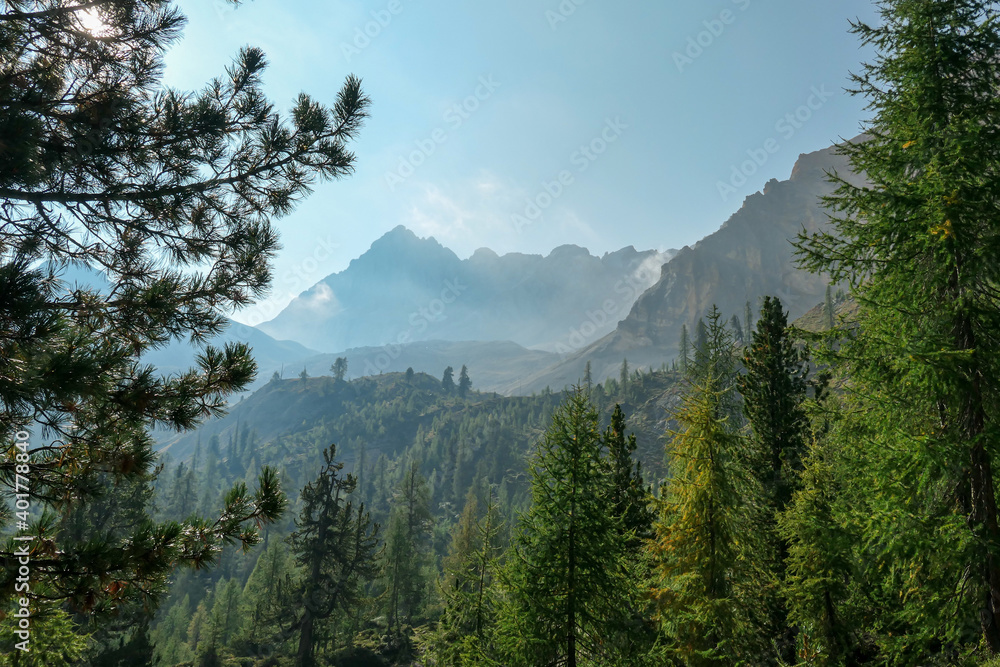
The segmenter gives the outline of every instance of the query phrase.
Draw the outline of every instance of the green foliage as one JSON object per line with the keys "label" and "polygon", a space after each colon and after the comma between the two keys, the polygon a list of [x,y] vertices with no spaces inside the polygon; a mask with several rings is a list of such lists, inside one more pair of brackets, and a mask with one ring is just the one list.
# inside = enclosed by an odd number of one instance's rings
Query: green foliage
{"label": "green foliage", "polygon": [[421,475],[418,462],[411,461],[393,499],[393,510],[390,514],[385,546],[382,559],[382,573],[385,584],[385,607],[389,633],[399,633],[401,624],[411,625],[425,600],[428,579],[427,574],[427,555],[428,539],[432,523],[432,515],[430,509],[430,492],[425,478]]}
{"label": "green foliage", "polygon": [[[259,527],[278,518],[284,501],[275,476],[265,470],[253,496],[240,486],[228,495],[218,519],[190,518],[196,497],[177,522],[153,523],[139,501],[156,476],[152,429],[184,430],[224,411],[228,398],[251,382],[257,369],[246,344],[228,344],[220,350],[204,343],[226,327],[225,313],[243,307],[268,291],[270,262],[279,245],[271,219],[288,213],[318,180],[348,176],[355,160],[347,148],[365,120],[368,103],[356,78],[348,78],[331,109],[301,94],[289,115],[278,115],[263,93],[264,54],[256,48],[244,48],[227,71],[195,95],[162,87],[163,54],[178,38],[185,19],[171,2],[127,0],[93,3],[31,0],[5,3],[0,18],[0,137],[0,406],[0,439],[6,447],[0,465],[0,506],[13,499],[19,462],[7,448],[18,431],[30,431],[30,500],[34,509],[28,531],[40,546],[32,563],[31,602],[58,601],[97,624],[116,618],[108,612],[154,605],[177,565],[205,566],[217,560],[225,544],[254,545]],[[200,348],[195,369],[165,377],[142,360],[145,353],[184,338]],[[0,544],[0,590],[11,591],[15,542]],[[81,28],[79,12],[95,11],[108,26],[100,38]],[[65,618],[53,612],[50,640],[69,634]],[[103,526],[94,508],[103,505],[113,527]],[[112,507],[118,495],[134,503],[131,508]],[[75,655],[76,644],[67,638],[65,650]]]}
{"label": "green foliage", "polygon": [[344,357],[337,357],[331,367],[334,378],[336,382],[343,382],[346,376],[348,365],[348,360]]}
{"label": "green foliage", "polygon": [[460,378],[458,386],[458,392],[460,397],[465,398],[472,387],[472,383],[468,373],[467,366],[463,365],[460,372]]}
{"label": "green foliage", "polygon": [[649,550],[653,563],[653,593],[664,638],[665,658],[692,665],[728,664],[735,660],[766,661],[762,592],[773,586],[766,569],[759,566],[768,560],[758,532],[761,491],[749,469],[745,441],[739,434],[736,386],[735,348],[717,310],[713,308],[690,373],[690,385],[675,416],[680,429],[672,433],[670,446],[671,476],[661,493],[658,516]]}
{"label": "green foliage", "polygon": [[79,633],[69,615],[54,605],[48,604],[32,608],[27,640],[26,651],[15,648],[17,644],[24,642],[26,638],[16,633],[22,629],[19,624],[19,619],[14,617],[12,608],[2,610],[6,615],[0,618],[0,667],[74,667],[80,663],[85,654],[88,637]]}
{"label": "green foliage", "polygon": [[609,502],[615,485],[605,457],[597,413],[580,390],[571,395],[556,415],[531,461],[532,505],[522,519],[502,576],[503,599],[495,638],[506,665],[575,664],[579,661],[615,665],[642,657],[629,640],[627,629],[639,613],[637,583],[631,576],[625,541],[622,537],[622,517],[616,516]]}
{"label": "green foliage", "polygon": [[869,188],[843,181],[829,203],[835,215],[833,232],[801,239],[800,249],[805,266],[851,284],[851,296],[858,304],[857,327],[841,346],[837,370],[851,381],[841,431],[868,443],[860,457],[870,474],[862,477],[866,491],[855,506],[873,582],[873,596],[879,597],[878,642],[897,664],[924,664],[929,653],[947,660],[982,641],[987,654],[1000,651],[1000,589],[1000,543],[994,469],[1000,438],[997,423],[1000,368],[996,333],[1000,328],[997,287],[1000,276],[997,188],[1000,105],[996,93],[1000,64],[995,57],[1000,41],[994,3],[973,0],[901,0],[879,4],[880,25],[855,24],[854,31],[878,50],[878,59],[855,77],[858,92],[867,96],[875,115],[867,130],[870,140],[842,147],[856,171],[867,174]]}
{"label": "green foliage", "polygon": [[288,542],[303,573],[293,593],[297,609],[294,624],[299,629],[299,642],[296,660],[297,667],[312,667],[315,663],[315,624],[330,617],[334,612],[349,613],[358,605],[362,586],[377,575],[378,525],[373,523],[363,504],[356,505],[350,497],[356,487],[356,479],[353,475],[339,476],[344,464],[336,461],[336,445],[331,445],[324,453],[324,465],[318,477],[303,488],[301,496],[303,507],[296,524],[296,531],[289,536]]}

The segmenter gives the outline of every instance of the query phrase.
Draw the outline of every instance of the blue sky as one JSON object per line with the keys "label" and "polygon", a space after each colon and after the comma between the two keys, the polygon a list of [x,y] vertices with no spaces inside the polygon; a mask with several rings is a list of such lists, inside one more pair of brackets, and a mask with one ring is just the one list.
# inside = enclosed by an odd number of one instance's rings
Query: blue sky
{"label": "blue sky", "polygon": [[680,248],[711,233],[771,178],[787,178],[798,155],[856,135],[866,114],[864,100],[845,94],[849,74],[871,57],[849,33],[848,19],[875,20],[872,2],[859,0],[701,0],[697,2],[578,0],[506,0],[499,2],[388,0],[254,0],[235,10],[221,0],[181,0],[178,4],[190,19],[183,39],[167,54],[166,84],[194,91],[222,72],[242,45],[263,47],[271,64],[264,78],[267,92],[282,110],[302,91],[331,104],[346,74],[360,75],[373,102],[372,115],[354,148],[359,159],[354,177],[323,185],[279,224],[284,248],[277,261],[272,297],[235,317],[251,325],[272,317],[294,296],[330,273],[342,270],[380,236],[401,223],[423,236],[433,236],[464,258],[483,245],[499,252],[547,253],[555,246],[572,242],[599,254],[631,244],[640,249]]}

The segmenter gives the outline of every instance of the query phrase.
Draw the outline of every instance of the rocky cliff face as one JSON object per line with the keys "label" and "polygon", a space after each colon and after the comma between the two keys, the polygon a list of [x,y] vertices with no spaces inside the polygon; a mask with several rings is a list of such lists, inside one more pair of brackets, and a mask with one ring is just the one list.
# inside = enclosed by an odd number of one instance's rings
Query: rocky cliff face
{"label": "rocky cliff face", "polygon": [[524,385],[534,389],[550,386],[556,388],[578,381],[588,360],[592,362],[594,378],[613,376],[626,356],[632,366],[659,366],[677,357],[681,327],[686,324],[690,330],[714,303],[728,321],[734,313],[742,320],[747,300],[756,312],[761,296],[777,295],[794,320],[824,299],[828,277],[811,274],[797,268],[792,243],[801,231],[811,232],[828,228],[828,217],[820,199],[834,190],[825,174],[830,171],[857,183],[862,180],[852,173],[848,161],[831,148],[800,156],[788,181],[770,180],[764,190],[748,197],[740,209],[721,228],[692,247],[686,247],[662,267],[660,279],[638,299],[616,330],[597,342],[566,357],[560,364],[539,373]]}

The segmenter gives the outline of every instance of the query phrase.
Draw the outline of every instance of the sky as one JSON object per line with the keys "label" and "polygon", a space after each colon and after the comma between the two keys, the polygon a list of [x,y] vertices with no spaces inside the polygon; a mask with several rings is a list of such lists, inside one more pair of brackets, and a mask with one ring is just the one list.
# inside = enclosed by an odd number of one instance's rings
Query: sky
{"label": "sky", "polygon": [[864,99],[846,94],[850,75],[873,57],[850,32],[849,20],[877,20],[870,0],[673,0],[505,0],[496,2],[389,0],[254,0],[236,8],[221,0],[180,0],[177,4],[190,20],[180,41],[166,54],[165,85],[195,92],[220,75],[244,45],[262,47],[270,63],[263,86],[279,110],[287,111],[301,91],[331,105],[347,74],[359,75],[372,102],[371,115],[354,146],[357,172],[343,180],[323,183],[277,225],[282,237],[271,297],[233,316],[248,325],[271,319],[295,296],[328,275],[342,270],[382,235],[400,224],[435,239],[465,258],[482,246],[496,251],[546,254],[561,244],[578,244],[598,255],[630,245],[640,250],[682,248],[713,232],[771,178],[787,179],[798,156],[858,135],[868,114]]}

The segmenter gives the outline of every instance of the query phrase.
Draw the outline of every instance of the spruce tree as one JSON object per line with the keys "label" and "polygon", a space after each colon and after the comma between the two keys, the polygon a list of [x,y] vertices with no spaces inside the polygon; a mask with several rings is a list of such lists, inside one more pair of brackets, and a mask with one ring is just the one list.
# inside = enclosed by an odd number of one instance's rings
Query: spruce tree
{"label": "spruce tree", "polygon": [[621,406],[616,404],[610,423],[603,436],[604,445],[607,449],[607,459],[611,474],[612,482],[610,500],[613,512],[620,519],[624,537],[631,546],[636,547],[652,535],[653,514],[650,508],[651,495],[644,482],[641,462],[633,459],[637,445],[635,434],[626,435],[626,422]]}
{"label": "spruce tree", "polygon": [[682,324],[679,346],[679,364],[681,372],[687,372],[691,357],[691,344],[688,331],[686,324]]}
{"label": "spruce tree", "polygon": [[864,431],[871,444],[870,504],[864,509],[871,562],[889,563],[901,606],[885,612],[903,631],[882,639],[897,654],[977,643],[977,633],[989,653],[1000,653],[1000,532],[995,487],[1000,387],[998,283],[1000,279],[1000,205],[996,197],[1000,161],[999,38],[995,3],[976,0],[894,0],[879,3],[880,24],[854,23],[854,33],[877,50],[877,59],[855,76],[856,92],[866,96],[874,116],[865,127],[867,140],[841,146],[856,172],[866,174],[868,186],[835,179],[838,189],[828,202],[834,216],[832,232],[801,238],[800,249],[805,267],[829,273],[834,284],[846,280],[858,305],[857,328],[842,348],[840,372],[850,377],[851,402],[843,417]]}
{"label": "spruce tree", "polygon": [[463,398],[466,397],[472,386],[472,383],[466,365],[462,365],[459,378],[458,389],[459,396]]}
{"label": "spruce tree", "polygon": [[636,582],[630,579],[620,521],[607,501],[612,496],[613,482],[604,454],[597,414],[582,391],[575,391],[554,415],[552,422],[530,463],[532,505],[522,518],[503,575],[506,596],[500,617],[497,640],[503,649],[503,664],[523,666],[562,664],[573,667],[579,664],[630,664],[626,660],[640,658],[636,650],[629,657],[627,631],[637,605]]}
{"label": "spruce tree", "polygon": [[730,321],[730,326],[736,343],[740,345],[744,345],[747,343],[747,339],[739,319],[737,315],[733,315]]}
{"label": "spruce tree", "polygon": [[455,391],[454,374],[454,369],[449,365],[444,371],[441,384],[445,393],[451,393]]}
{"label": "spruce tree", "polygon": [[787,662],[794,658],[794,633],[788,622],[786,609],[775,587],[783,575],[785,560],[788,554],[788,542],[779,535],[777,523],[799,485],[806,440],[807,420],[803,405],[806,398],[806,356],[797,349],[787,329],[787,316],[778,298],[767,296],[763,301],[757,327],[743,353],[744,372],[739,376],[738,389],[742,397],[742,411],[748,425],[747,446],[748,469],[756,478],[762,492],[759,534],[761,545],[757,566],[768,574],[763,580],[774,585],[760,588],[770,615],[769,632],[776,638],[783,660]]}
{"label": "spruce tree", "polygon": [[[210,564],[227,541],[256,542],[256,527],[279,516],[283,502],[274,474],[264,473],[257,494],[236,490],[217,519],[158,524],[143,518],[123,537],[74,542],[59,534],[43,533],[42,510],[58,513],[114,492],[127,480],[150,480],[156,472],[151,427],[183,430],[223,411],[228,397],[248,385],[256,370],[247,345],[230,343],[221,349],[203,344],[226,326],[225,314],[265,294],[278,241],[271,219],[287,214],[318,180],[348,176],[355,160],[347,147],[362,125],[368,103],[356,78],[349,78],[331,108],[301,94],[288,116],[279,115],[262,92],[261,77],[267,61],[259,48],[243,48],[228,70],[194,95],[162,86],[163,54],[178,38],[185,19],[168,0],[69,3],[58,0],[8,1],[0,12],[0,364],[0,442],[13,443],[17,433],[29,435],[30,463],[11,456],[0,462],[0,493],[3,506],[16,490],[18,466],[30,465],[32,514],[27,532],[43,548],[33,560],[30,599],[68,600],[77,610],[88,611],[103,601],[156,599],[176,564]],[[166,377],[141,360],[144,353],[182,339],[200,346],[196,369]],[[0,547],[0,589],[10,590],[16,546],[7,540]],[[60,279],[69,267],[92,272],[93,282],[75,285]],[[98,34],[89,31],[84,16],[96,17],[106,25]]]}
{"label": "spruce tree", "polygon": [[778,298],[768,296],[763,299],[759,321],[743,356],[744,373],[739,377],[738,388],[742,398],[742,409],[750,430],[750,442],[753,450],[754,466],[761,476],[761,483],[771,498],[772,514],[780,513],[787,506],[797,482],[805,447],[806,416],[802,404],[806,397],[806,362],[787,330],[787,316]]}

